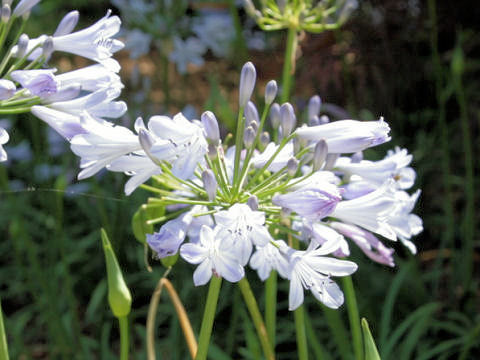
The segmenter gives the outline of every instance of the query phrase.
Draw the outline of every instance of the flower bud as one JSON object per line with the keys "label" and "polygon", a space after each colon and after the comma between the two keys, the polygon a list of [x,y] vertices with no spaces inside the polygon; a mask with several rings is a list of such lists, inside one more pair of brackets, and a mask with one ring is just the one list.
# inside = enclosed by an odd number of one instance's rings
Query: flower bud
{"label": "flower bud", "polygon": [[117,260],[107,235],[104,229],[101,229],[101,235],[103,248],[105,256],[107,273],[108,287],[108,300],[112,311],[115,317],[119,318],[127,316],[130,312],[132,299],[131,294],[125,282]]}
{"label": "flower bud", "polygon": [[17,48],[16,57],[21,58],[25,55],[28,47],[29,39],[28,35],[26,34],[22,34],[19,38],[17,45]]}
{"label": "flower bud", "polygon": [[202,180],[208,197],[211,202],[215,199],[217,189],[217,185],[218,185],[214,174],[212,170],[208,169],[202,172]]}
{"label": "flower bud", "polygon": [[240,108],[244,108],[247,104],[251,97],[255,85],[256,77],[256,70],[254,66],[251,62],[247,62],[242,68],[240,77],[239,96],[239,104]]}
{"label": "flower bud", "polygon": [[328,154],[325,160],[324,170],[332,170],[336,162],[340,155],[341,154],[332,153],[330,154]]}
{"label": "flower bud", "polygon": [[314,155],[312,163],[313,169],[313,171],[317,171],[321,168],[325,161],[327,157],[328,153],[328,147],[326,141],[322,139],[316,143],[314,150]]}
{"label": "flower bud", "polygon": [[319,125],[323,125],[329,123],[330,121],[329,117],[326,115],[322,115],[319,120]]}
{"label": "flower bud", "polygon": [[3,0],[2,3],[2,5],[8,4],[7,5],[11,6],[12,2],[14,1],[12,0]]}
{"label": "flower bud", "polygon": [[276,129],[279,127],[280,123],[280,105],[277,103],[275,103],[271,106],[269,116],[272,128],[275,129]]}
{"label": "flower bud", "polygon": [[290,176],[294,176],[297,171],[299,163],[299,162],[296,158],[292,157],[287,162],[287,171]]}
{"label": "flower bud", "polygon": [[205,111],[201,116],[201,121],[205,130],[207,139],[208,139],[211,144],[218,145],[220,140],[220,134],[219,129],[218,122],[214,114],[210,111]]}
{"label": "flower bud", "polygon": [[267,84],[265,90],[265,104],[268,105],[272,104],[276,96],[278,91],[278,87],[276,81],[274,80],[270,80]]}
{"label": "flower bud", "polygon": [[26,14],[30,12],[30,10],[41,0],[21,0],[17,5],[14,10],[13,12],[13,16],[18,17],[19,17]]}
{"label": "flower bud", "polygon": [[44,42],[42,47],[43,55],[47,60],[50,57],[54,50],[54,46],[52,37],[50,35]]}
{"label": "flower bud", "polygon": [[260,144],[263,146],[261,147],[266,147],[270,141],[270,134],[267,132],[263,132],[260,137]]}
{"label": "flower bud", "polygon": [[360,163],[363,159],[363,152],[361,151],[359,151],[355,153],[351,156],[351,162],[354,163]]}
{"label": "flower bud", "polygon": [[155,142],[155,140],[152,136],[149,131],[145,130],[144,128],[140,128],[138,132],[139,140],[140,144],[142,148],[146,154],[155,164],[160,165],[159,160],[157,157],[155,157],[151,151],[151,149]]}
{"label": "flower bud", "polygon": [[250,124],[253,122],[257,123],[257,126],[260,122],[260,121],[257,109],[255,105],[252,101],[248,101],[245,111],[246,124]]}
{"label": "flower bud", "polygon": [[310,126],[316,126],[320,125],[320,120],[318,116],[316,115],[314,116],[310,118],[309,117],[308,124]]}
{"label": "flower bud", "polygon": [[56,30],[53,35],[54,36],[61,36],[66,35],[71,33],[77,24],[79,19],[79,12],[75,10],[71,11],[65,15],[58,25]]}
{"label": "flower bud", "polygon": [[252,126],[248,126],[244,134],[244,144],[246,148],[250,148],[252,146],[255,139],[256,133]]}
{"label": "flower bud", "polygon": [[257,133],[258,127],[258,123],[254,121],[253,121],[248,125],[252,127],[255,132],[256,133]]}
{"label": "flower bud", "polygon": [[9,21],[11,14],[11,9],[9,4],[4,4],[1,9],[1,21],[5,23]]}
{"label": "flower bud", "polygon": [[309,120],[316,116],[318,116],[320,111],[321,103],[321,98],[317,95],[316,95],[310,98],[308,105],[308,118]]}
{"label": "flower bud", "polygon": [[282,133],[285,138],[289,136],[292,131],[295,127],[296,123],[296,118],[293,107],[290,103],[285,103],[281,106],[280,111],[280,118],[282,129]]}
{"label": "flower bud", "polygon": [[0,100],[6,100],[10,98],[15,94],[16,88],[15,84],[11,81],[10,80],[0,79]]}
{"label": "flower bud", "polygon": [[217,145],[211,144],[209,144],[208,147],[208,155],[211,160],[215,160],[216,159],[218,155],[217,150]]}
{"label": "flower bud", "polygon": [[251,208],[252,211],[257,211],[259,206],[259,204],[257,196],[253,195],[249,197],[247,201],[247,205]]}

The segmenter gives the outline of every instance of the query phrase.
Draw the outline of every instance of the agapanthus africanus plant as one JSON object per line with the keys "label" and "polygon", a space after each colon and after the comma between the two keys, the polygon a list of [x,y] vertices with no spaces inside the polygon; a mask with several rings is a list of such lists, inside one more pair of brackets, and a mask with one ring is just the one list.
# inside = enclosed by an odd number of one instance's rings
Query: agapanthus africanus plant
{"label": "agapanthus africanus plant", "polygon": [[[1,9],[0,36],[1,61],[0,66],[0,114],[16,114],[32,112],[36,116],[47,123],[66,139],[71,140],[75,134],[88,133],[87,129],[98,124],[108,124],[103,118],[118,118],[126,112],[127,106],[123,101],[113,101],[119,96],[123,86],[117,73],[120,69],[118,62],[112,58],[112,54],[123,48],[123,43],[111,37],[119,31],[121,22],[117,16],[112,16],[110,11],[101,19],[89,27],[78,31],[74,31],[79,18],[79,11],[71,11],[63,17],[53,35],[42,35],[31,40],[23,30],[29,18],[31,10],[40,0],[20,0],[11,11],[12,1],[3,0]],[[56,51],[73,54],[90,59],[98,63],[83,68],[60,74],[57,69],[48,65],[51,54]],[[7,130],[0,128],[0,161],[7,160],[7,154],[1,146],[9,140]]]}
{"label": "agapanthus africanus plant", "polygon": [[[208,311],[214,313],[221,279],[239,284],[247,302],[248,283],[245,277],[247,266],[257,271],[261,280],[266,281],[276,273],[290,283],[289,309],[294,310],[302,306],[305,290],[328,307],[336,309],[344,303],[344,295],[334,279],[350,275],[358,269],[354,261],[346,260],[350,255],[348,238],[373,260],[389,266],[394,266],[393,251],[380,240],[379,236],[391,241],[399,240],[415,253],[415,247],[410,238],[422,231],[422,220],[412,212],[420,191],[410,195],[405,191],[414,184],[415,172],[409,165],[413,157],[403,149],[394,149],[381,161],[363,160],[362,150],[390,141],[389,125],[381,118],[377,121],[342,120],[331,122],[325,116],[319,117],[321,101],[317,95],[311,98],[308,107],[308,123],[297,127],[297,117],[291,103],[273,103],[277,93],[276,81],[270,81],[265,88],[265,105],[260,115],[255,104],[250,100],[256,81],[256,70],[252,63],[246,63],[242,69],[240,80],[238,121],[234,145],[222,140],[215,115],[210,110],[203,113],[200,120],[189,121],[180,113],[171,118],[167,116],[152,116],[146,125],[140,117],[135,124],[135,133],[121,126],[113,126],[89,119],[96,125],[70,139],[71,148],[81,159],[80,178],[92,176],[104,167],[111,171],[123,172],[130,176],[125,186],[125,194],[130,194],[139,186],[155,194],[142,209],[167,209],[161,217],[144,219],[148,225],[164,222],[158,232],[147,235],[147,242],[157,258],[166,258],[179,254],[182,259],[196,266],[193,276],[194,285],[201,286],[210,282]],[[262,343],[267,358],[271,358],[271,346],[266,338]],[[271,121],[272,132],[265,132],[267,117]],[[206,351],[205,344],[199,344],[199,352]],[[151,178],[152,185],[143,184]]]}

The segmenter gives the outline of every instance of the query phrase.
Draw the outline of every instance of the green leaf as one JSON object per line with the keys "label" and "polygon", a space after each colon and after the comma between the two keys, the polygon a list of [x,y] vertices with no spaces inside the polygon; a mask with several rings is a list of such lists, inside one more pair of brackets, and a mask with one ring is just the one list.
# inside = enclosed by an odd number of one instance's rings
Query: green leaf
{"label": "green leaf", "polygon": [[362,318],[361,322],[364,340],[365,354],[364,358],[366,359],[364,360],[381,360],[380,356],[377,349],[376,345],[370,331],[367,320],[364,318]]}
{"label": "green leaf", "polygon": [[141,243],[144,244],[146,243],[146,234],[150,234],[154,232],[154,228],[153,225],[146,224],[148,220],[156,218],[163,216],[165,211],[164,207],[149,207],[145,205],[141,205],[135,213],[132,218],[132,227],[135,238]]}

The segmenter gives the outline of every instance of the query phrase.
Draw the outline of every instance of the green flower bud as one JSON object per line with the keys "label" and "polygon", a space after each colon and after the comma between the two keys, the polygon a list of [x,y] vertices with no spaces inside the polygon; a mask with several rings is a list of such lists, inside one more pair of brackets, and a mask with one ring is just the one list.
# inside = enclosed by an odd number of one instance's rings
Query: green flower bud
{"label": "green flower bud", "polygon": [[108,286],[108,299],[110,307],[115,317],[119,318],[127,316],[130,312],[132,299],[131,294],[125,282],[120,268],[114,252],[105,230],[101,228],[101,235],[103,248],[105,255],[107,272]]}

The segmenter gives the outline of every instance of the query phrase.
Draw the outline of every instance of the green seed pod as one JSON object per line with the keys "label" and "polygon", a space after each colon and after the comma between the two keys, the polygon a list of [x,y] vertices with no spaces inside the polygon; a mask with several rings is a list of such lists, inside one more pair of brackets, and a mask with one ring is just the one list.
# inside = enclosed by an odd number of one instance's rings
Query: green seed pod
{"label": "green seed pod", "polygon": [[130,291],[125,282],[120,268],[114,252],[105,230],[101,229],[102,244],[105,255],[107,271],[108,285],[108,299],[110,307],[115,317],[119,318],[127,316],[130,313],[132,300]]}

